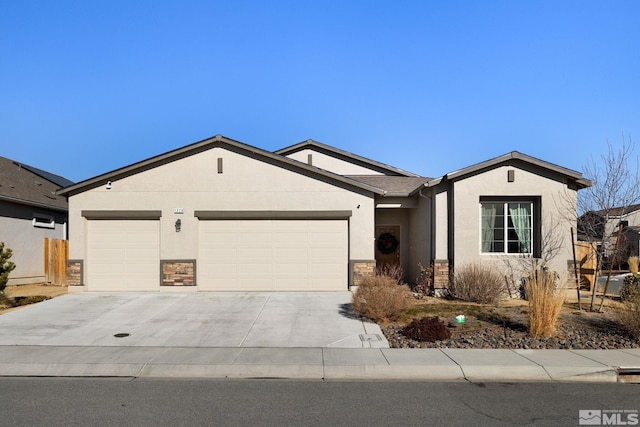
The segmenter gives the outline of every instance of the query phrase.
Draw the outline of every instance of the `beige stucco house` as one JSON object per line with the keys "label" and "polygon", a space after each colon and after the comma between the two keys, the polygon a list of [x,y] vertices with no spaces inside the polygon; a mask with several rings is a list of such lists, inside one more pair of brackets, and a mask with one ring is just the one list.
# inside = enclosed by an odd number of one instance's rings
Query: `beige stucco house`
{"label": "beige stucco house", "polygon": [[[414,281],[420,264],[436,263],[436,279],[444,280],[454,263],[491,262],[522,256],[539,257],[547,224],[560,224],[563,231],[572,225],[558,214],[558,201],[574,201],[578,190],[590,184],[577,172],[514,152],[435,179],[427,178],[310,140],[271,153],[219,135],[67,187],[59,192],[69,200],[70,245],[69,282],[91,291],[129,290],[134,291],[181,290],[222,291],[324,291],[346,290],[379,265],[401,265],[407,281]],[[565,271],[572,250],[568,237],[553,260],[553,267]]]}

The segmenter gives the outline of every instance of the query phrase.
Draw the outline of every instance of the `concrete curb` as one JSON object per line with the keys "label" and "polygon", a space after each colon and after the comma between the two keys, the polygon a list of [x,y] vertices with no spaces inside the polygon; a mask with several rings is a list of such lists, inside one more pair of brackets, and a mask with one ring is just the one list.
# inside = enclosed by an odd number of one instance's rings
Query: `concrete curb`
{"label": "concrete curb", "polygon": [[[619,382],[618,369],[640,372],[640,352],[621,350],[487,350],[437,349],[356,349],[318,348],[203,348],[181,347],[91,347],[15,346],[0,346],[0,360],[16,360],[12,363],[0,363],[0,376],[91,377],[172,378],[266,378],[336,380],[375,380],[509,382],[518,381],[602,382]],[[624,365],[615,363],[625,361]]]}

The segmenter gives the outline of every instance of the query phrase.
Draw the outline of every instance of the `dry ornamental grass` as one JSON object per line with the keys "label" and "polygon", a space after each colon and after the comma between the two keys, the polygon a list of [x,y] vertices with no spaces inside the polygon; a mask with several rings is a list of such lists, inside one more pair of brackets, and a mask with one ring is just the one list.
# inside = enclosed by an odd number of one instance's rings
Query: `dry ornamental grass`
{"label": "dry ornamental grass", "polygon": [[565,290],[557,286],[557,276],[553,273],[536,268],[531,273],[525,280],[525,292],[529,305],[529,334],[537,338],[550,337],[555,333],[557,320],[562,308],[565,297]]}

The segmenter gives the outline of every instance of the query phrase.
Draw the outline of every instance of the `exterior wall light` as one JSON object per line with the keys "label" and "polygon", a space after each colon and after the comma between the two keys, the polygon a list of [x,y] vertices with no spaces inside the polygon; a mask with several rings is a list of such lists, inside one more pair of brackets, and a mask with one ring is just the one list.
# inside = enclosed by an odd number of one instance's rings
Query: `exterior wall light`
{"label": "exterior wall light", "polygon": [[180,232],[181,230],[181,220],[179,219],[177,219],[175,223],[175,230],[176,232]]}

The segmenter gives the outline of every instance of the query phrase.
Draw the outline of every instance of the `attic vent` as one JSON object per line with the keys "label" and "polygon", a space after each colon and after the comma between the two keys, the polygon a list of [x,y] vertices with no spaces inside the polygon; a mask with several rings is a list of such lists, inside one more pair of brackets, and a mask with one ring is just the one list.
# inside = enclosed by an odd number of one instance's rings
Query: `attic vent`
{"label": "attic vent", "polygon": [[55,223],[53,217],[48,215],[40,214],[34,214],[32,221],[32,225],[35,227],[42,228],[51,228],[51,229],[55,228]]}
{"label": "attic vent", "polygon": [[515,170],[508,170],[507,178],[508,182],[514,182],[515,180]]}
{"label": "attic vent", "polygon": [[217,157],[217,172],[218,174],[222,174],[223,172],[223,158],[219,157],[218,159]]}
{"label": "attic vent", "polygon": [[308,154],[308,164],[311,165],[313,164],[312,159],[312,154]]}

